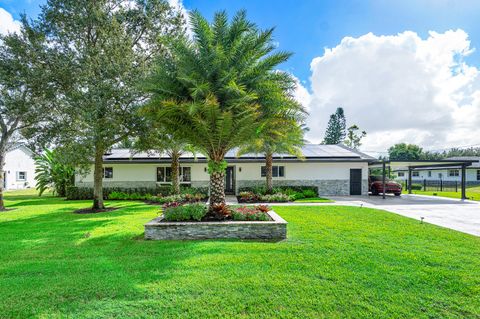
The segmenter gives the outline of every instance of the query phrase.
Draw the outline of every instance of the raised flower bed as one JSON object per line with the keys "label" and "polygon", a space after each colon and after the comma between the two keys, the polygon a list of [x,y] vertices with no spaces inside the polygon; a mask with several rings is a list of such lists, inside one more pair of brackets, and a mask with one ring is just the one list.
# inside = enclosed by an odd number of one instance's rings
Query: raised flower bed
{"label": "raised flower bed", "polygon": [[225,205],[220,205],[215,208],[212,208],[208,215],[206,206],[199,204],[191,204],[187,205],[170,205],[164,208],[164,213],[159,217],[145,224],[145,239],[154,240],[184,240],[207,239],[249,239],[272,240],[281,240],[286,239],[287,226],[287,222],[281,218],[278,214],[264,206],[250,207],[229,207]]}

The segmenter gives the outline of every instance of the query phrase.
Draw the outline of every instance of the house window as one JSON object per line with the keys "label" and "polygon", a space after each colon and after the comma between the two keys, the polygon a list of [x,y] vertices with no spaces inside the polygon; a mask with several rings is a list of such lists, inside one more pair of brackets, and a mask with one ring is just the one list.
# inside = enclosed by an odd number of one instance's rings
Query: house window
{"label": "house window", "polygon": [[157,182],[163,182],[163,183],[167,182],[171,182],[171,167],[157,167]]}
{"label": "house window", "polygon": [[107,167],[103,168],[103,178],[108,179],[112,179],[113,177],[113,168],[111,167]]}
{"label": "house window", "polygon": [[27,172],[23,171],[18,171],[16,175],[16,180],[19,181],[24,181],[26,180]]}
{"label": "house window", "polygon": [[[284,177],[285,175],[285,170],[284,166],[272,166],[272,177]],[[262,166],[261,169],[261,177],[266,177],[266,166]]]}
{"label": "house window", "polygon": [[413,177],[419,177],[419,172],[417,171],[413,171],[412,174]]}
{"label": "house window", "polygon": [[453,170],[448,170],[448,176],[451,177],[458,177],[459,175],[459,170],[455,169],[451,169]]}
{"label": "house window", "polygon": [[480,181],[480,170],[478,170],[476,171],[477,181]]}
{"label": "house window", "polygon": [[[172,171],[170,166],[166,167],[157,167],[157,182],[164,183],[171,183],[172,181]],[[179,176],[180,182],[191,182],[191,167],[180,167],[179,170]]]}
{"label": "house window", "polygon": [[180,181],[183,182],[191,182],[191,167],[180,167]]}
{"label": "house window", "polygon": [[428,177],[432,177],[432,172],[430,171],[428,171]]}
{"label": "house window", "polygon": [[405,173],[403,172],[398,172],[398,177],[404,177],[405,175]]}

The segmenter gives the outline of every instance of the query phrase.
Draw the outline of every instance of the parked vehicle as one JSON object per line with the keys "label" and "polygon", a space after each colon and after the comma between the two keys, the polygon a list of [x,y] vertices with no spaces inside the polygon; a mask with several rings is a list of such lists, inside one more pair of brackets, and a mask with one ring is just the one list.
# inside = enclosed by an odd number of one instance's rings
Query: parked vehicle
{"label": "parked vehicle", "polygon": [[[381,193],[384,193],[382,176],[370,176],[369,179],[369,191],[370,191],[372,195],[377,195]],[[392,194],[392,193],[396,196],[400,196],[402,191],[402,185],[394,181],[392,181],[387,178],[385,180],[385,193],[388,194],[388,193]]]}

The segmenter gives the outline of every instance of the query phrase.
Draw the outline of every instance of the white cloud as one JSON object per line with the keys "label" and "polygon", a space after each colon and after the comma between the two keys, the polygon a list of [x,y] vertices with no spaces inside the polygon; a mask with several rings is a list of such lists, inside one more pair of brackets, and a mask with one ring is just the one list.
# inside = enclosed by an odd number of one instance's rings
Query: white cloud
{"label": "white cloud", "polygon": [[370,33],[357,38],[345,37],[340,44],[331,49],[326,49],[322,56],[314,58],[311,63],[311,78],[310,115],[308,123],[310,131],[307,137],[312,141],[319,142],[323,139],[325,129],[329,116],[339,105],[345,109],[348,124],[357,124],[368,132],[362,150],[385,150],[394,143],[405,142],[420,144],[426,149],[441,149],[454,146],[479,144],[480,142],[475,136],[480,136],[480,88],[479,69],[464,62],[464,58],[473,52],[467,33],[461,30],[442,33],[430,32],[426,39],[422,39],[414,32],[407,31],[393,36],[377,36]]}
{"label": "white cloud", "polygon": [[0,8],[0,35],[4,35],[10,32],[18,32],[20,29],[21,25],[19,21],[18,20],[14,20],[11,14],[7,11],[2,8]]}
{"label": "white cloud", "polygon": [[191,38],[193,35],[190,25],[190,17],[188,11],[184,6],[182,0],[168,0],[169,5],[177,10],[182,13],[182,14],[185,19],[187,26],[186,34]]}

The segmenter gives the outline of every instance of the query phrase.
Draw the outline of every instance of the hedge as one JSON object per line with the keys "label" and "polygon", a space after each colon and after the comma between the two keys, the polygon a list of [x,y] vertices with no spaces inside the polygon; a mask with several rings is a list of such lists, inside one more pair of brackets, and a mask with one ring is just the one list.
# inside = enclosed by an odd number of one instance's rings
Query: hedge
{"label": "hedge", "polygon": [[[316,186],[299,186],[295,185],[291,186],[285,185],[287,186],[275,186],[273,187],[273,191],[274,193],[279,192],[285,193],[289,195],[291,195],[290,193],[298,192],[300,193],[306,190],[310,190],[314,192],[316,194],[318,194],[318,187]],[[249,187],[243,187],[239,188],[239,193],[242,192],[253,192],[254,194],[258,194],[262,195],[266,194],[266,187],[264,186],[253,186]]]}
{"label": "hedge", "polygon": [[[140,187],[136,188],[116,187],[103,187],[103,195],[104,199],[108,199],[110,193],[114,192],[118,192],[122,193],[131,194],[135,193],[143,196],[148,194],[154,196],[168,196],[172,194],[172,190],[170,186],[161,186],[157,187]],[[69,200],[84,200],[93,199],[93,187],[83,187],[71,186],[66,188],[66,198]],[[204,187],[200,188],[196,188],[187,186],[181,186],[181,194],[193,194],[199,193],[208,195],[208,188]]]}

